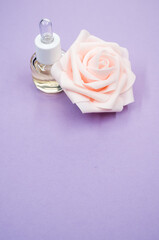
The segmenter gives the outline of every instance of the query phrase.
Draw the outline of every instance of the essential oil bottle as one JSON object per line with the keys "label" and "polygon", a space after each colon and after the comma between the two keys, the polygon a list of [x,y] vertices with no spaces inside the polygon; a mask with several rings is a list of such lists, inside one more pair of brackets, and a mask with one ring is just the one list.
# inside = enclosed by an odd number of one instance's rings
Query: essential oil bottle
{"label": "essential oil bottle", "polygon": [[39,24],[40,33],[35,39],[35,45],[36,51],[32,56],[30,61],[30,65],[32,73],[32,78],[37,88],[42,91],[46,93],[57,93],[62,91],[62,89],[59,84],[52,76],[51,73],[51,68],[54,63],[59,60],[64,53],[61,49],[60,41],[60,37],[55,33],[53,33],[52,28],[52,22],[48,19],[42,19]]}

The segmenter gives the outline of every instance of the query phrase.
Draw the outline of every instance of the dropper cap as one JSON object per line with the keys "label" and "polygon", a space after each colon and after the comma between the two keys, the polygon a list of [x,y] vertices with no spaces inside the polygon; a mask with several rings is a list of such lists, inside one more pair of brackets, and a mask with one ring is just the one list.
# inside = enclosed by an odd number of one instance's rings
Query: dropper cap
{"label": "dropper cap", "polygon": [[61,55],[61,51],[60,38],[56,33],[53,33],[52,26],[52,22],[48,19],[45,18],[40,21],[39,26],[40,33],[35,39],[36,54],[37,60],[40,63],[46,65],[51,65],[53,64],[60,59]]}

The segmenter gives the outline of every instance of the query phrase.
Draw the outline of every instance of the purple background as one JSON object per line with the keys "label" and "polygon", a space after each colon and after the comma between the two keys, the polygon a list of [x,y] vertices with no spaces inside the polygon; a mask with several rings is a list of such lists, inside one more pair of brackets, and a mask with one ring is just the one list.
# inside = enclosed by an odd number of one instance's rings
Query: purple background
{"label": "purple background", "polygon": [[[159,95],[159,0],[136,0],[132,1],[124,0],[95,0],[55,0],[15,0],[2,0],[0,8],[0,137],[0,240],[126,240],[159,240]],[[70,102],[64,93],[53,95],[44,94],[36,89],[32,81],[29,64],[30,58],[34,51],[34,38],[38,33],[38,22],[43,16],[52,19],[55,31],[60,35],[63,49],[67,50],[79,33],[81,29],[85,28],[93,34],[107,41],[115,41],[129,50],[133,70],[137,76],[134,88],[135,102],[124,109],[122,113],[100,114],[88,114],[82,115],[78,108]]]}

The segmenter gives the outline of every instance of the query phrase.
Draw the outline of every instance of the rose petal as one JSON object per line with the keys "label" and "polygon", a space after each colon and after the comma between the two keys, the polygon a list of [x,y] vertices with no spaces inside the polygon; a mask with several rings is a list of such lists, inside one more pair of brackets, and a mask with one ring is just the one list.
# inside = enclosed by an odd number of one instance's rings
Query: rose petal
{"label": "rose petal", "polygon": [[133,72],[127,69],[126,73],[127,71],[127,80],[125,85],[121,92],[122,93],[126,92],[127,91],[132,87],[135,81],[136,77]]}
{"label": "rose petal", "polygon": [[129,90],[125,92],[120,95],[123,100],[123,106],[127,105],[134,102],[133,90],[131,87]]}
{"label": "rose petal", "polygon": [[[65,90],[67,90],[75,92],[83,95],[89,98],[93,99],[97,101],[104,102],[108,100],[109,96],[106,94],[105,94],[98,92],[94,92],[89,90],[85,88],[82,88],[77,86],[71,81],[70,80],[66,73],[64,72],[63,71],[60,77],[61,78],[59,82],[61,83],[61,87]],[[61,80],[62,78],[63,80],[63,81]]]}
{"label": "rose petal", "polygon": [[80,42],[86,41],[90,35],[90,33],[89,32],[85,30],[81,30],[81,31],[75,42],[75,43]]}
{"label": "rose petal", "polygon": [[100,81],[100,78],[98,78],[93,75],[89,72],[88,72],[86,67],[82,64],[79,58],[77,56],[76,61],[77,65],[79,70],[84,76],[87,80],[88,82],[93,81]]}
{"label": "rose petal", "polygon": [[64,90],[66,94],[74,105],[74,103],[84,102],[88,102],[91,100],[87,97],[85,97],[85,96],[69,90],[63,89]]}
{"label": "rose petal", "polygon": [[82,112],[83,113],[89,113],[98,112],[102,113],[107,112],[118,112],[122,111],[123,107],[121,106],[117,106],[112,109],[106,109],[98,107],[92,102],[79,102],[81,103],[76,103],[76,104]]}
{"label": "rose petal", "polygon": [[62,71],[62,67],[60,61],[59,61],[53,65],[51,69],[51,73],[54,79],[56,79],[59,83],[60,85],[60,80],[61,78],[60,77],[62,73],[63,69]]}
{"label": "rose petal", "polygon": [[115,71],[105,80],[101,80],[94,82],[87,83],[83,83],[83,85],[88,86],[94,89],[98,89],[103,88],[110,85],[111,84],[117,82],[118,78],[119,80],[120,74],[120,68],[119,63],[116,62]]}
{"label": "rose petal", "polygon": [[96,102],[94,103],[96,107],[97,107],[108,110],[108,109],[114,111],[118,111],[118,112],[122,110],[123,108],[123,99],[119,96],[115,99],[117,100],[113,103],[113,107],[109,107],[111,106],[106,103],[108,102],[102,103],[98,103]]}
{"label": "rose petal", "polygon": [[105,107],[105,108],[109,109],[113,109],[114,105],[120,94],[121,90],[122,90],[124,85],[125,85],[126,79],[126,74],[124,74],[118,83],[117,87],[113,93],[111,94],[111,98],[110,96],[107,102],[106,100]]}
{"label": "rose petal", "polygon": [[109,75],[115,71],[115,67],[111,67],[104,69],[96,69],[89,67],[87,67],[87,69],[89,72],[97,77],[97,76],[101,78],[100,79],[104,80],[105,79],[109,76],[107,75]]}
{"label": "rose petal", "polygon": [[110,85],[111,84],[115,82],[116,82],[119,77],[119,72],[115,72],[109,77],[107,78],[109,79],[104,80],[100,80],[95,82],[85,83],[83,83],[84,86],[88,86],[94,89],[100,89]]}
{"label": "rose petal", "polygon": [[83,82],[81,78],[81,76],[76,63],[76,59],[77,57],[74,51],[74,49],[73,47],[70,51],[71,59],[71,63],[73,78],[72,80],[77,84],[75,85],[82,86]]}

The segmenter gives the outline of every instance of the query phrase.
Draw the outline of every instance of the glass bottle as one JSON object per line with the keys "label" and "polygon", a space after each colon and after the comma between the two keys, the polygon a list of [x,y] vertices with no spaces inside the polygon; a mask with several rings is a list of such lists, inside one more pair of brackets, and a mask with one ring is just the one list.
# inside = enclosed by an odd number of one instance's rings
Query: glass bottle
{"label": "glass bottle", "polygon": [[40,32],[40,33],[35,39],[35,43],[36,51],[32,56],[30,62],[30,66],[32,74],[32,78],[37,88],[42,91],[46,93],[57,93],[62,91],[62,89],[57,81],[52,77],[51,73],[51,69],[53,64],[60,59],[60,57],[65,53],[61,49],[60,41],[60,37],[55,33],[53,33],[52,28],[52,23],[50,20],[46,19],[42,19],[39,24]]}

